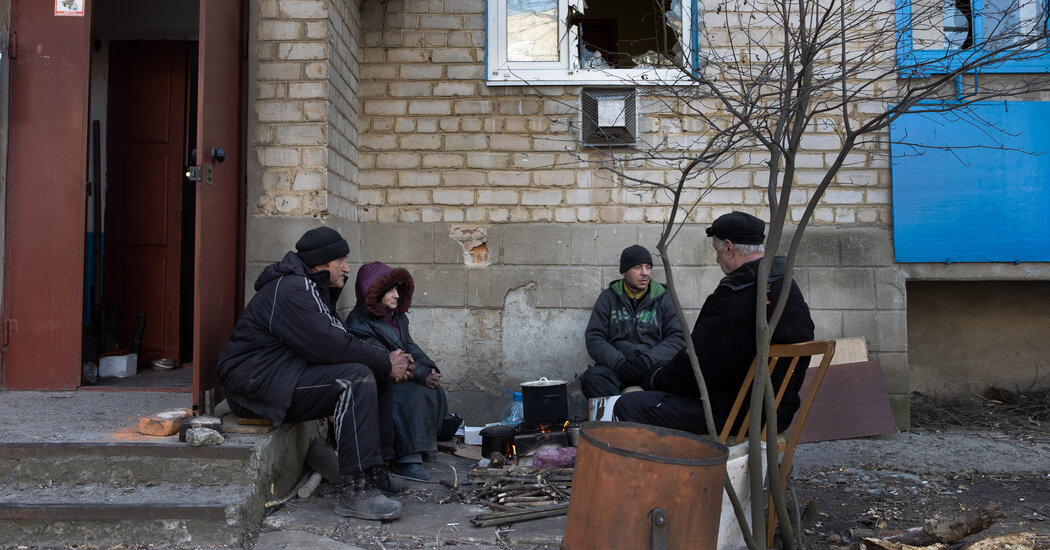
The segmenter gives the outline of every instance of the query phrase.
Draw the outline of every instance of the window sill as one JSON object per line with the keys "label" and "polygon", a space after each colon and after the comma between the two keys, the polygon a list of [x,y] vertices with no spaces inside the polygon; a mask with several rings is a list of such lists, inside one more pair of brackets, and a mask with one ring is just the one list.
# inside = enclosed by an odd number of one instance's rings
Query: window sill
{"label": "window sill", "polygon": [[526,69],[518,70],[495,70],[487,73],[486,86],[548,86],[554,85],[573,86],[585,85],[590,86],[688,86],[695,85],[694,81],[680,71],[673,69],[650,69],[592,70],[567,71]]}

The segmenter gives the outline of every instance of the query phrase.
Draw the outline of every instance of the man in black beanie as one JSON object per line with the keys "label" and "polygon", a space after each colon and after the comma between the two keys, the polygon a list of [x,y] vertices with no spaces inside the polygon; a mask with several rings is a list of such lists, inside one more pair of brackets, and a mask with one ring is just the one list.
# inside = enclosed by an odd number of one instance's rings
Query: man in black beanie
{"label": "man in black beanie", "polygon": [[[787,344],[813,340],[814,325],[807,305],[797,284],[783,288],[786,259],[782,256],[774,256],[766,289],[757,288],[757,273],[764,254],[765,222],[751,214],[735,211],[718,217],[707,230],[718,264],[725,275],[703,305],[690,336],[708,389],[715,428],[721,431],[756,353],[755,313],[757,293],[762,292],[767,306],[767,318],[775,306],[782,291],[789,292],[785,308],[771,338],[771,344]],[[653,373],[651,391],[630,393],[616,401],[613,414],[620,420],[661,426],[697,433],[707,433],[702,400],[690,362],[684,349],[664,367]],[[798,393],[805,376],[808,358],[798,364],[777,409],[778,431],[786,430],[800,404]],[[773,376],[774,387],[779,387],[785,368]],[[748,415],[742,413],[739,422]]]}
{"label": "man in black beanie", "polygon": [[398,349],[392,353],[356,338],[347,331],[336,312],[336,303],[349,272],[347,242],[332,228],[320,227],[307,231],[283,260],[267,267],[254,284],[256,293],[235,325],[231,337],[218,356],[219,380],[223,384],[231,410],[242,417],[266,418],[274,425],[333,416],[343,488],[334,510],[340,515],[373,520],[386,520],[401,517],[401,504],[383,495],[400,492],[385,470],[384,458],[393,458],[392,384],[408,381],[412,370],[411,356]]}
{"label": "man in black beanie", "polygon": [[632,245],[621,251],[619,271],[624,277],[614,281],[598,296],[585,332],[585,340],[588,352],[595,363],[586,370],[581,378],[581,388],[585,397],[590,398],[618,395],[626,387],[636,385],[648,390],[652,372],[672,359],[686,345],[669,294],[661,283],[650,280],[652,268],[652,257],[647,249],[639,245]]}

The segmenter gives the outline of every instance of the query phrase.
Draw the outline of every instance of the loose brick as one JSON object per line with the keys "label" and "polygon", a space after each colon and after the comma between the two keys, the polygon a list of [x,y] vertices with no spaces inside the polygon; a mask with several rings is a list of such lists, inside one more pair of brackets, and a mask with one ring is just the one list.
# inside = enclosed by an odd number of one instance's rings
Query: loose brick
{"label": "loose brick", "polygon": [[174,435],[178,433],[181,419],[192,416],[192,411],[188,409],[180,409],[162,412],[139,419],[139,432],[145,435],[158,436],[164,437]]}

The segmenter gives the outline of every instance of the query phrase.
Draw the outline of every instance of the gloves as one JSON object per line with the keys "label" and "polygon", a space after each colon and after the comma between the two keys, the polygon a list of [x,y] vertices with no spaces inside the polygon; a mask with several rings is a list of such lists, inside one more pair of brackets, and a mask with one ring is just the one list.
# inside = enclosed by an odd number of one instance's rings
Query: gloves
{"label": "gloves", "polygon": [[647,374],[650,369],[646,360],[638,349],[625,355],[625,363],[621,368],[619,373],[623,382],[630,385],[634,385],[641,382],[642,378]]}

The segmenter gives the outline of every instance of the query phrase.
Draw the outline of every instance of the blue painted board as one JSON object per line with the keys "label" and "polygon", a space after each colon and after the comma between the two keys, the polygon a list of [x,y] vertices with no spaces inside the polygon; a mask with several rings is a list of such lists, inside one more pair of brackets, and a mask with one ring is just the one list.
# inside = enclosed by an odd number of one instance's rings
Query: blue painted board
{"label": "blue painted board", "polygon": [[895,259],[899,262],[1050,262],[1050,101],[979,102],[967,110],[944,113],[912,113],[901,116],[891,126],[892,188]]}

